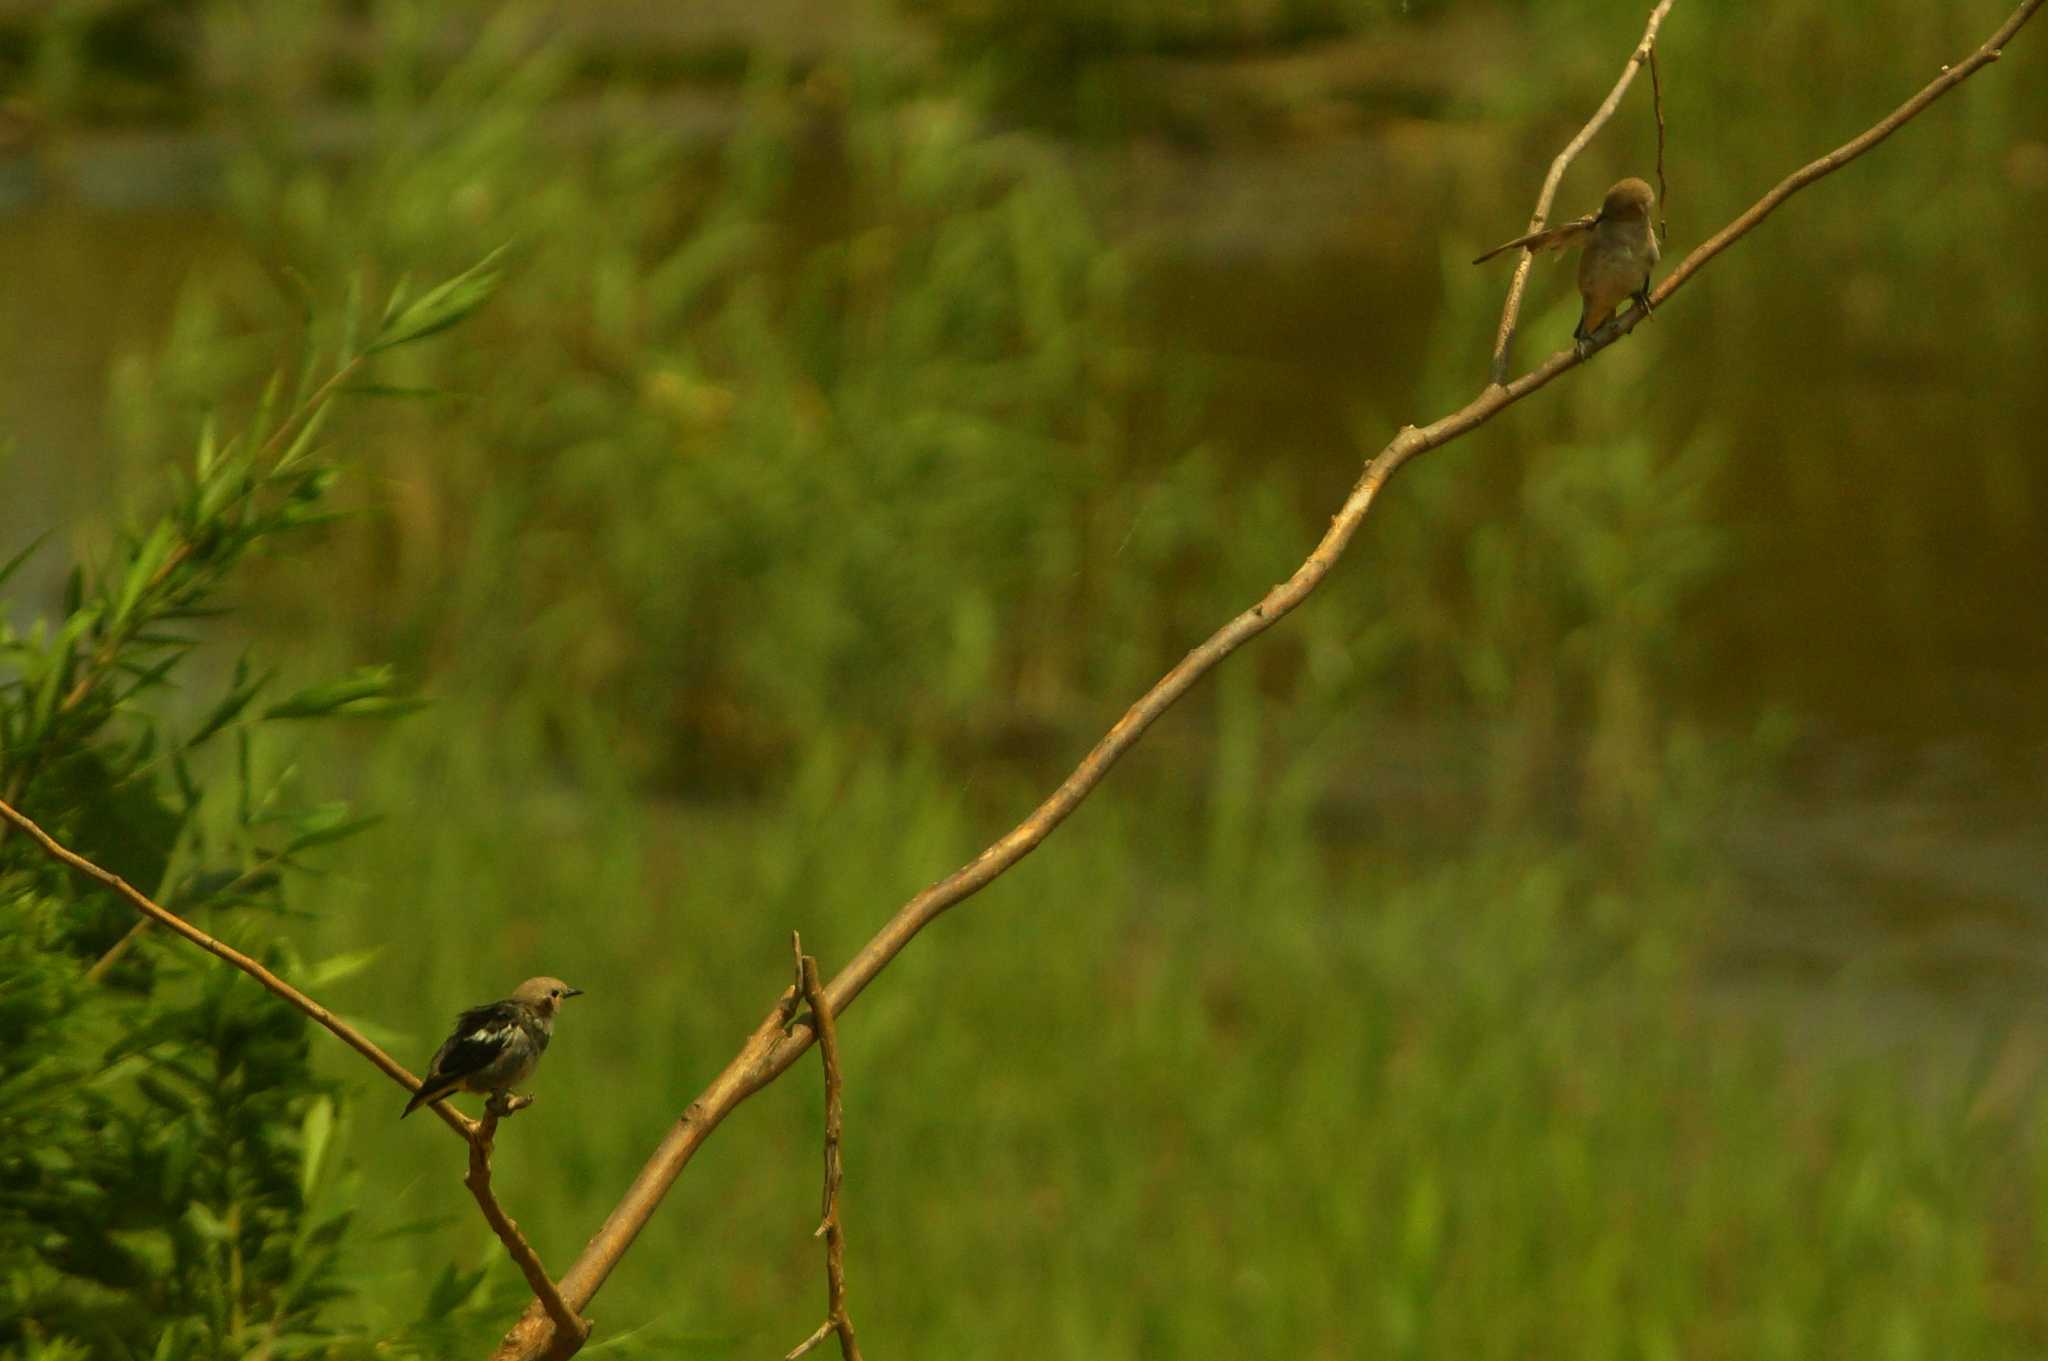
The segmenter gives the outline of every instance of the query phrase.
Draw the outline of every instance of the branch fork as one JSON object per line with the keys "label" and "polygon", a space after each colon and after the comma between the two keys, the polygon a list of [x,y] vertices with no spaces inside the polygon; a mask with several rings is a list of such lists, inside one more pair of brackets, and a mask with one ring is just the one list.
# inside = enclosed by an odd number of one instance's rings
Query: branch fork
{"label": "branch fork", "polygon": [[844,1361],[862,1361],[847,1305],[844,1263],[844,1236],[839,1217],[839,1195],[843,1173],[840,1145],[843,1120],[842,1096],[843,1084],[838,1058],[836,1027],[814,958],[803,953],[799,934],[791,933],[796,967],[796,988],[810,1009],[811,1025],[818,1038],[825,1088],[825,1117],[823,1143],[824,1180],[822,1194],[822,1220],[811,1237],[825,1239],[828,1295],[828,1316],[811,1335],[785,1355],[784,1361],[796,1361],[836,1331]]}

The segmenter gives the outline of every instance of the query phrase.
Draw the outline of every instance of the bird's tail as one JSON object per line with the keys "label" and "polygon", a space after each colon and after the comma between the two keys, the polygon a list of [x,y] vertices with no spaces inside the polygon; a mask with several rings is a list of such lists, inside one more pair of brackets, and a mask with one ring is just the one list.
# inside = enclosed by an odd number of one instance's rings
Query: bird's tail
{"label": "bird's tail", "polygon": [[1513,248],[1526,248],[1532,252],[1561,251],[1577,244],[1595,226],[1596,218],[1590,215],[1559,226],[1535,231],[1499,245],[1476,258],[1472,263],[1479,264]]}
{"label": "bird's tail", "polygon": [[423,1105],[429,1104],[454,1092],[457,1088],[458,1082],[454,1078],[438,1083],[424,1081],[407,1103],[401,1115],[401,1120]]}

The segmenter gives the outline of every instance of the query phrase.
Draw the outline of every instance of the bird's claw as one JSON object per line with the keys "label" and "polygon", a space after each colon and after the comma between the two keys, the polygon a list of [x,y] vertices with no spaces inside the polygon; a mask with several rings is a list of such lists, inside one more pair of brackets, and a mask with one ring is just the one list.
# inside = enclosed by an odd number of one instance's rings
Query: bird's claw
{"label": "bird's claw", "polygon": [[489,1114],[503,1118],[522,1110],[534,1103],[535,1097],[528,1095],[523,1095],[507,1090],[499,1090],[492,1093],[486,1101],[486,1109]]}

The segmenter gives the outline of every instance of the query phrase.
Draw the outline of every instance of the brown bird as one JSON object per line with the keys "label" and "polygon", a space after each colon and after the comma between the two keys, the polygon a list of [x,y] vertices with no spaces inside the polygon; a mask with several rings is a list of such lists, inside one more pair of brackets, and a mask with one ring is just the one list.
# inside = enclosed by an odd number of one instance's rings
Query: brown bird
{"label": "brown bird", "polygon": [[1519,246],[1534,252],[1564,249],[1583,243],[1577,282],[1583,301],[1582,315],[1574,331],[1575,350],[1584,358],[1594,334],[1611,318],[1624,300],[1632,297],[1647,317],[1651,309],[1648,290],[1651,273],[1660,258],[1659,244],[1650,220],[1656,197],[1650,185],[1638,177],[1620,180],[1607,192],[1600,211],[1559,226],[1532,232],[1503,244],[1476,258],[1475,265]]}

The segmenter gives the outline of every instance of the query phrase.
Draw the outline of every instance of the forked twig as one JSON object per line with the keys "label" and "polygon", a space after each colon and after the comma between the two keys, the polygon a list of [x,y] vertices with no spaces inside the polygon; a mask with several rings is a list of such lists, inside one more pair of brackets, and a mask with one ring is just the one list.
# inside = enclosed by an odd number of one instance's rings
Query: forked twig
{"label": "forked twig", "polygon": [[816,960],[801,951],[800,937],[792,933],[798,984],[816,1030],[824,1078],[825,1110],[823,1148],[824,1168],[821,1221],[813,1236],[825,1237],[829,1310],[825,1321],[808,1337],[785,1355],[785,1361],[796,1361],[834,1332],[838,1334],[843,1361],[862,1361],[853,1324],[847,1308],[844,1262],[844,1236],[839,1214],[839,1195],[843,1172],[840,1148],[842,1129],[842,1077],[838,1059],[836,1025],[819,978]]}

